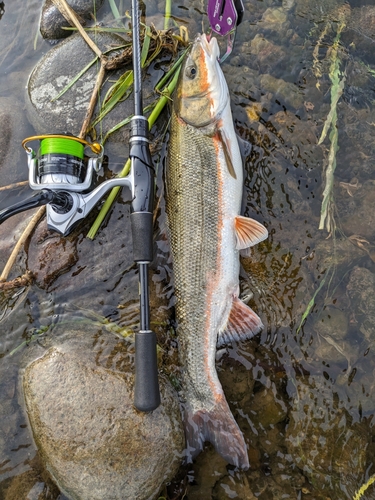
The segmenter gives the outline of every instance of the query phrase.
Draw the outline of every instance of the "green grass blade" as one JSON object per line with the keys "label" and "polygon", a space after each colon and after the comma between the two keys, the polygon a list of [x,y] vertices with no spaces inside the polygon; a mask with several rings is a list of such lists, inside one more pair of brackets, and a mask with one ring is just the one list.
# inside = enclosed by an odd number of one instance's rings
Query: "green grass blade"
{"label": "green grass blade", "polygon": [[66,87],[63,88],[59,94],[54,97],[51,101],[52,102],[56,101],[58,99],[71,88],[88,69],[94,64],[98,61],[98,57],[96,57],[86,65],[69,83]]}
{"label": "green grass blade", "polygon": [[171,15],[172,0],[166,0],[165,9],[164,24],[164,28],[166,31],[169,27]]}
{"label": "green grass blade", "polygon": [[109,0],[109,2],[111,9],[113,15],[116,20],[120,19],[121,17],[116,4],[115,1],[116,0]]}
{"label": "green grass blade", "polygon": [[185,57],[188,50],[186,48],[178,59],[172,66],[168,72],[164,75],[155,87],[155,90],[158,91],[168,82],[177,69],[182,63],[182,62]]}
{"label": "green grass blade", "polygon": [[143,68],[145,65],[147,58],[149,50],[151,39],[151,30],[149,26],[147,26],[145,32],[144,40],[141,53],[141,67]]}
{"label": "green grass blade", "polygon": [[106,102],[105,101],[101,109],[97,118],[92,122],[91,126],[93,127],[97,125],[116,105],[127,93],[130,93],[130,90],[133,83],[133,71],[129,70],[122,76],[125,78],[122,78],[120,84],[116,83],[113,89],[113,92]]}
{"label": "green grass blade", "polygon": [[296,331],[297,335],[298,334],[311,311],[315,304],[315,301],[316,297],[323,286],[326,280],[330,270],[330,266],[320,283],[318,288],[309,302],[305,311],[302,316],[301,321]]}
{"label": "green grass blade", "polygon": [[126,125],[130,122],[133,115],[130,116],[120,122],[109,130],[104,137],[102,144],[103,146],[110,135],[118,130],[122,127]]}

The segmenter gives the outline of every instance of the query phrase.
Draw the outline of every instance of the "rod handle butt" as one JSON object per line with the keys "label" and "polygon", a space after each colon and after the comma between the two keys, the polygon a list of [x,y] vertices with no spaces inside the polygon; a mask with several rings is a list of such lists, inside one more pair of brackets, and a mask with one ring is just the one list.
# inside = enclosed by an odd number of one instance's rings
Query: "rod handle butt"
{"label": "rod handle butt", "polygon": [[144,331],[136,332],[135,337],[135,376],[134,399],[134,405],[139,411],[148,412],[155,410],[160,404],[160,394],[158,378],[156,340],[155,332],[150,331]]}

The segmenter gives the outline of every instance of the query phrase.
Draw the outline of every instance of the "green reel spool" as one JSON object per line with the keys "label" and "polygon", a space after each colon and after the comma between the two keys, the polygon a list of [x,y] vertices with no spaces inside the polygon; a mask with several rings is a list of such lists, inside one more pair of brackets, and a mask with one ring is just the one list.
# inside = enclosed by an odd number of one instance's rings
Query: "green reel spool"
{"label": "green reel spool", "polygon": [[73,156],[82,159],[84,158],[84,145],[76,140],[67,138],[58,138],[52,137],[50,138],[46,138],[41,140],[40,145],[40,149],[39,153],[41,157],[48,154],[60,154]]}

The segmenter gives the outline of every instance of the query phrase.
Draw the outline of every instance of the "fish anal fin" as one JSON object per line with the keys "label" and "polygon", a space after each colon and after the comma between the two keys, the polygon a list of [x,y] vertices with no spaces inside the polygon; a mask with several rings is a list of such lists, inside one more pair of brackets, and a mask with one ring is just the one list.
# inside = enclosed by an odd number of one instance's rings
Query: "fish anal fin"
{"label": "fish anal fin", "polygon": [[220,140],[222,144],[224,154],[226,161],[227,167],[230,175],[235,179],[237,179],[237,177],[234,166],[232,157],[230,139],[225,132],[225,128],[219,128],[217,131]]}
{"label": "fish anal fin", "polygon": [[230,409],[223,395],[219,400],[215,402],[215,406],[209,410],[203,409],[193,412],[187,403],[184,409],[184,418],[186,438],[186,449],[187,461],[191,462],[203,448],[204,442],[208,442],[212,443],[216,450],[228,463],[245,470],[249,469],[249,462],[246,444],[242,433],[230,410]]}
{"label": "fish anal fin", "polygon": [[250,339],[260,332],[263,327],[262,321],[256,313],[237,297],[234,297],[227,324],[224,330],[218,334],[218,338],[217,345],[219,346],[233,342],[233,341],[246,340]]}
{"label": "fish anal fin", "polygon": [[250,218],[239,215],[235,217],[235,230],[237,243],[236,246],[237,250],[242,250],[249,247],[253,246],[264,240],[268,237],[268,231],[262,224],[255,220]]}

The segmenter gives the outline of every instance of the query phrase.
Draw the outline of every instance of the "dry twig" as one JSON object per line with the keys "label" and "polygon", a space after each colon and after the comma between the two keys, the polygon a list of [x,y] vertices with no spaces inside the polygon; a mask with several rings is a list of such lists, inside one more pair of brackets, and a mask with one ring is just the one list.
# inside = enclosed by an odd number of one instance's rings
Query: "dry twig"
{"label": "dry twig", "polygon": [[6,281],[9,275],[11,269],[14,263],[21,248],[24,244],[32,232],[39,221],[45,213],[46,208],[42,205],[33,217],[25,229],[17,243],[14,248],[0,277],[0,282]]}

